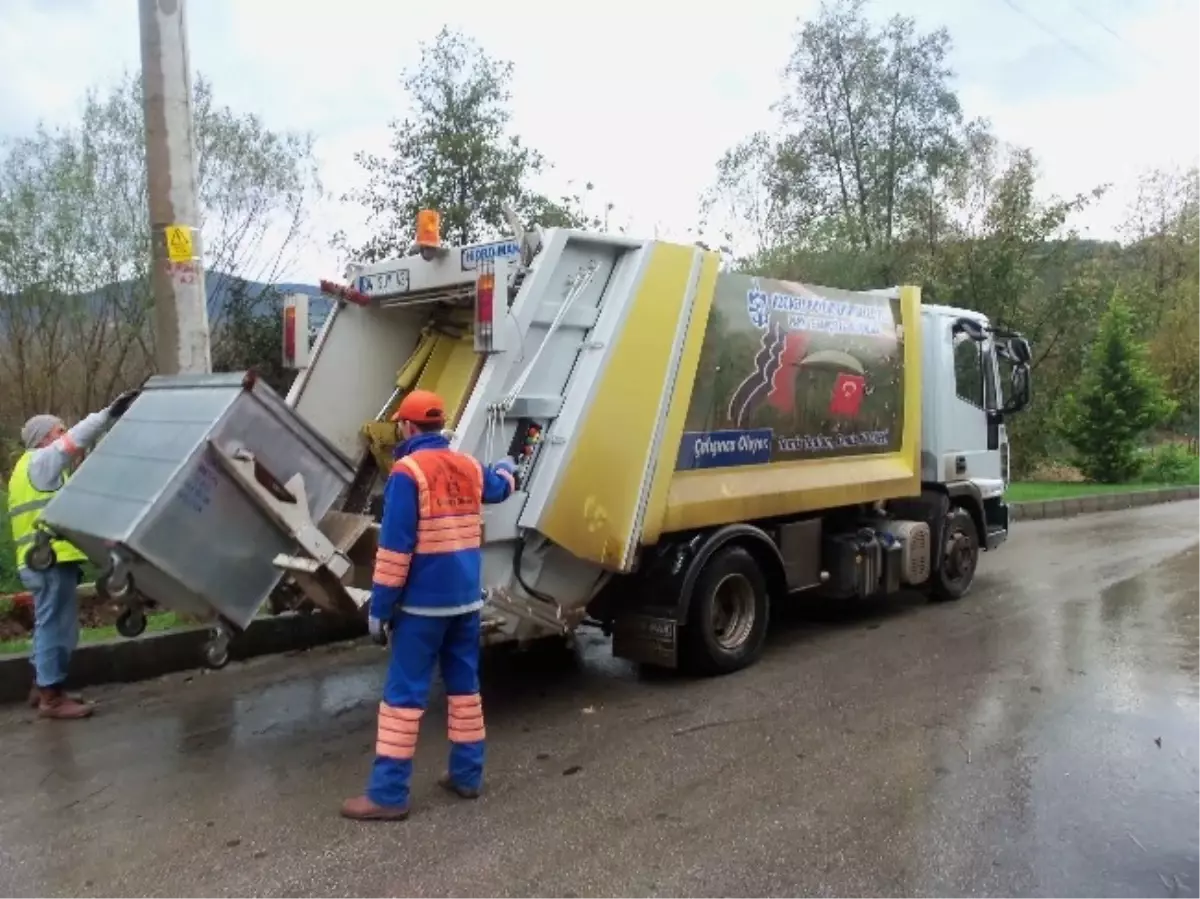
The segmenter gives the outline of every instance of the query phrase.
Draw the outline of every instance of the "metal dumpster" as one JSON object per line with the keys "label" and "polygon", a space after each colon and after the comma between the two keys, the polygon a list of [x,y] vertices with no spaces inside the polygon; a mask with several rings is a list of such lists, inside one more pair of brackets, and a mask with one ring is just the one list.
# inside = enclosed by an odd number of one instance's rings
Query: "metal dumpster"
{"label": "metal dumpster", "polygon": [[272,560],[297,551],[296,535],[282,526],[245,477],[238,478],[231,459],[244,459],[265,492],[287,499],[289,481],[307,501],[307,520],[319,523],[348,487],[355,472],[351,462],[292,411],[272,389],[249,373],[152,377],[141,394],[45,508],[42,521],[51,531],[66,537],[101,567],[122,570],[121,585],[166,608],[231,626],[234,631],[245,629],[285,574]]}

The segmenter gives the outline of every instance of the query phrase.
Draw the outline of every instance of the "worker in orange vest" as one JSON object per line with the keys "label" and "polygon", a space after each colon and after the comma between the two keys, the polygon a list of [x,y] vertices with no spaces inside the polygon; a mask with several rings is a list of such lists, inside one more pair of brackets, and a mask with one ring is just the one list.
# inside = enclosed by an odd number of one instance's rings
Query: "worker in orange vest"
{"label": "worker in orange vest", "polygon": [[449,768],[439,784],[462,798],[477,798],[482,787],[485,735],[479,683],[480,621],[483,603],[481,566],[482,504],[504,502],[515,488],[515,466],[510,459],[487,467],[471,456],[452,450],[442,431],[446,424],[443,400],[431,391],[417,390],[404,397],[395,416],[403,438],[387,483],[369,609],[370,631],[379,642],[391,641],[390,660],[378,714],[375,760],[365,794],[345,801],[341,815],[358,820],[402,820],[408,816],[412,760],[435,666],[440,665],[448,702]]}

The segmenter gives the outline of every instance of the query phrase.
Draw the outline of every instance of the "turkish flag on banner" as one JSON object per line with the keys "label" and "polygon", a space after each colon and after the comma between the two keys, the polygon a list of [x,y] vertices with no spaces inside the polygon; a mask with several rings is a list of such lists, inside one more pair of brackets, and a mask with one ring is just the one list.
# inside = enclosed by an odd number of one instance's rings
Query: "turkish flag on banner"
{"label": "turkish flag on banner", "polygon": [[839,373],[834,386],[828,412],[834,415],[848,417],[853,417],[858,414],[864,394],[865,380],[863,376],[843,373]]}

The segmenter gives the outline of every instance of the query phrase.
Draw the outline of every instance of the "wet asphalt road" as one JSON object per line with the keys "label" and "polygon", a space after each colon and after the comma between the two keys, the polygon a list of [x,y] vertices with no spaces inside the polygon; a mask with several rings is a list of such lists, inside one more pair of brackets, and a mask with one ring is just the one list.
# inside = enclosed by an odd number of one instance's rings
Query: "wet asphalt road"
{"label": "wet asphalt road", "polygon": [[337,817],[339,800],[361,790],[374,735],[374,711],[384,658],[373,646],[355,645],[94,692],[99,714],[82,723],[37,722],[23,707],[0,708],[0,894],[199,895],[629,895],[1198,895],[1198,509],[1189,502],[1057,522],[1024,523],[1003,551],[984,557],[975,593],[956,605],[930,605],[914,596],[861,606],[806,603],[776,623],[765,659],[747,672],[706,682],[644,675],[608,656],[606,640],[588,637],[575,664],[492,658],[484,684],[490,743],[487,794],[475,804],[446,798],[432,784],[444,761],[444,713],[436,698],[425,721],[409,822],[359,825]]}

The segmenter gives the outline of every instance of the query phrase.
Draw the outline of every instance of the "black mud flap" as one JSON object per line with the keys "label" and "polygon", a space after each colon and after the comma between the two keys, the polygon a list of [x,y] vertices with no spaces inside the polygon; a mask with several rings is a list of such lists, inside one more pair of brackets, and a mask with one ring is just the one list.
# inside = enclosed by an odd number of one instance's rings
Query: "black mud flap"
{"label": "black mud flap", "polygon": [[613,636],[612,651],[614,656],[638,663],[673,669],[678,668],[678,647],[679,625],[674,619],[666,615],[658,616],[631,613],[619,616],[613,623]]}

